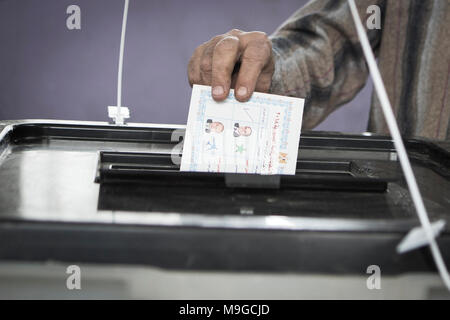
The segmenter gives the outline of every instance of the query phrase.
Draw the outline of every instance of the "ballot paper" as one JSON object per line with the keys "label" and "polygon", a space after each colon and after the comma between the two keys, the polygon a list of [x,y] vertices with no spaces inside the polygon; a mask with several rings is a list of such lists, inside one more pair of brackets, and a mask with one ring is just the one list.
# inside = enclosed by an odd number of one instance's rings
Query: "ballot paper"
{"label": "ballot paper", "polygon": [[225,101],[217,102],[212,99],[210,86],[194,85],[193,87],[181,162],[181,171],[201,172],[262,174],[267,175],[278,174],[291,175],[295,174],[303,112],[304,99],[255,92],[248,102],[240,102],[235,99],[233,89]]}

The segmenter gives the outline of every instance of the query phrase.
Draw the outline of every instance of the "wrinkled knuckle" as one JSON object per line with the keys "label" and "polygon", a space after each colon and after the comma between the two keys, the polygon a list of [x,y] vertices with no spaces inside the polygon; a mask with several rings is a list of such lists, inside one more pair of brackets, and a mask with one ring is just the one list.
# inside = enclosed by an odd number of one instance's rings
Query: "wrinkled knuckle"
{"label": "wrinkled knuckle", "polygon": [[264,42],[268,41],[268,37],[266,33],[264,32],[259,31],[256,31],[252,32],[252,38],[258,41]]}
{"label": "wrinkled knuckle", "polygon": [[264,42],[255,42],[257,43],[252,43],[252,45],[249,49],[247,53],[249,59],[253,59],[254,60],[259,59],[264,65],[268,63],[272,56],[271,51],[272,49],[270,45]]}
{"label": "wrinkled knuckle", "polygon": [[215,35],[212,39],[214,40],[218,40],[222,38],[223,36],[223,34],[217,34],[219,35]]}
{"label": "wrinkled knuckle", "polygon": [[254,42],[253,44],[256,49],[255,50],[261,58],[267,60],[269,59],[271,55],[272,49],[270,42],[262,41],[257,41],[259,42]]}
{"label": "wrinkled knuckle", "polygon": [[257,46],[261,48],[262,49],[267,50],[272,48],[271,41],[267,38],[263,38],[257,37],[253,39],[252,43]]}
{"label": "wrinkled knuckle", "polygon": [[218,35],[214,36],[214,37],[210,39],[209,43],[214,43],[221,40],[223,37],[223,35]]}
{"label": "wrinkled knuckle", "polygon": [[216,49],[221,50],[228,52],[231,52],[235,50],[238,45],[239,41],[239,40],[237,37],[233,36],[228,36],[224,38],[216,44]]}

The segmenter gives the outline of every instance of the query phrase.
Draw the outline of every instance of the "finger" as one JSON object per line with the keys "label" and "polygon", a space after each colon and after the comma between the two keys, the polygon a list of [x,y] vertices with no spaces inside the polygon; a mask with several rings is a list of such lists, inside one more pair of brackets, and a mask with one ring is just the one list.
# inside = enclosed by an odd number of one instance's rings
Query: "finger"
{"label": "finger", "polygon": [[258,79],[254,91],[259,92],[268,93],[270,89],[271,86],[272,74],[267,74],[269,73],[262,74],[262,72]]}
{"label": "finger", "polygon": [[212,95],[214,99],[218,101],[223,100],[228,96],[231,82],[231,76],[238,57],[239,47],[239,39],[234,36],[226,36],[215,45],[212,60],[212,73],[211,77]]}
{"label": "finger", "polygon": [[255,91],[259,92],[263,92],[266,93],[270,91],[271,84],[274,71],[274,63],[272,55],[271,55],[270,59],[266,66],[262,71],[258,79],[256,84]]}
{"label": "finger", "polygon": [[255,89],[257,81],[262,71],[270,60],[271,52],[270,44],[264,41],[253,41],[255,42],[250,42],[243,52],[241,59],[241,64],[237,80],[235,93],[236,99],[242,102],[247,101],[253,93]]}
{"label": "finger", "polygon": [[200,64],[200,60],[203,54],[204,48],[204,44],[203,44],[196,48],[192,56],[189,61],[188,66],[188,80],[191,87],[195,84],[201,84]]}
{"label": "finger", "polygon": [[216,36],[206,43],[200,60],[200,75],[202,84],[206,85],[210,85],[211,83],[212,63],[212,59],[215,46],[224,36],[225,35],[218,35],[220,36]]}
{"label": "finger", "polygon": [[211,81],[212,65],[212,60],[213,48],[212,50],[209,46],[205,48],[205,49],[200,60],[200,75],[202,84],[206,85],[210,85]]}

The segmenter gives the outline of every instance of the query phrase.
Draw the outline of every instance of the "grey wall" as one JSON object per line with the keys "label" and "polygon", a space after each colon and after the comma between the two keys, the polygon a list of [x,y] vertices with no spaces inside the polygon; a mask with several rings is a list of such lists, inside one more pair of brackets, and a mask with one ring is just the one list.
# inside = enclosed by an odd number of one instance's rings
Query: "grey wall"
{"label": "grey wall", "polygon": [[[118,52],[123,4],[123,0],[0,0],[0,119],[40,118],[90,120],[107,120],[106,106],[115,105]],[[129,13],[124,65],[123,104],[131,108],[132,122],[176,123],[181,124],[186,122],[191,89],[187,83],[186,68],[189,58],[196,46],[217,34],[236,28],[247,30],[259,30],[270,33],[287,17],[306,2],[305,0],[231,0],[225,1],[197,0],[193,1],[171,0],[161,1],[131,0]],[[365,130],[371,88],[367,86],[353,103],[344,107],[320,125],[318,129],[360,132]],[[66,28],[66,7],[74,3],[81,7],[82,29],[71,31]]]}

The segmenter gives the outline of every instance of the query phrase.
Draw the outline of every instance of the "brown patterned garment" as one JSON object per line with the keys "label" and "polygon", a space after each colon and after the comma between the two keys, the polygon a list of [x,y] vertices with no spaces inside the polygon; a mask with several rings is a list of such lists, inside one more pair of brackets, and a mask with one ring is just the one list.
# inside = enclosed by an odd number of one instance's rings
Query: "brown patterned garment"
{"label": "brown patterned garment", "polygon": [[[370,15],[365,12],[369,6],[374,4],[380,6],[382,19],[381,30],[368,30],[367,33],[373,49],[378,59],[381,73],[400,128],[405,137],[419,136],[442,140],[450,140],[450,99],[449,95],[450,55],[450,0],[356,0],[361,18],[365,19]],[[303,124],[306,129],[313,128],[338,107],[352,99],[364,85],[369,74],[348,5],[346,0],[313,0],[287,20],[271,37],[276,63],[271,92],[280,94],[307,98]],[[368,127],[368,131],[380,133],[389,133],[379,103],[374,92],[372,99],[372,105]]]}

